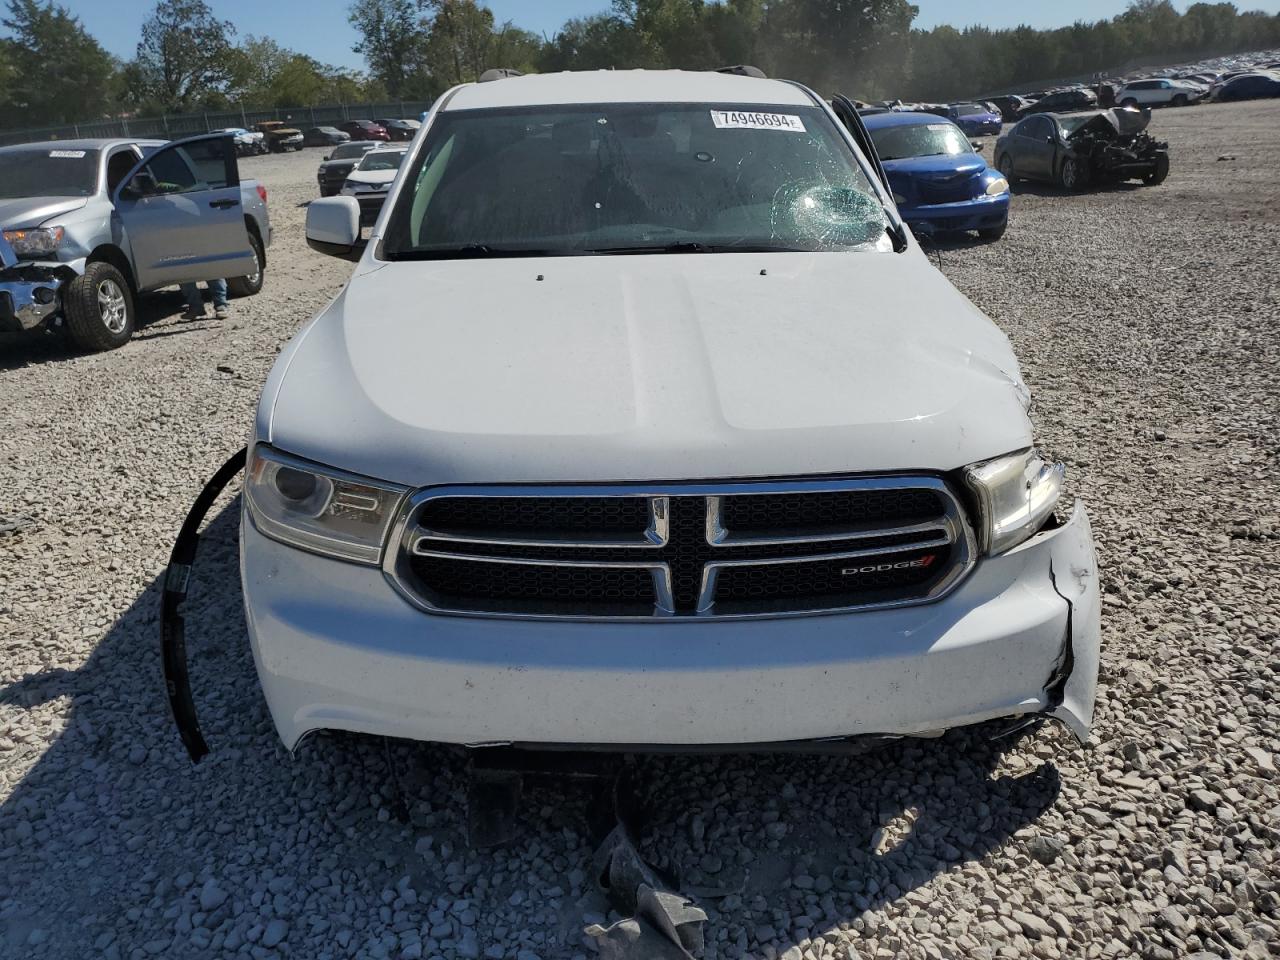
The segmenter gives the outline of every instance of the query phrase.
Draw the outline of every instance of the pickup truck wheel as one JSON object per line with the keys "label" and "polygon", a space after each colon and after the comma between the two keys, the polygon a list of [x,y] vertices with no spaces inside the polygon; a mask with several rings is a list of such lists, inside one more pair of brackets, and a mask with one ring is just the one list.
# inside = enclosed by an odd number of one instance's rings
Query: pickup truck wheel
{"label": "pickup truck wheel", "polygon": [[250,232],[249,236],[256,266],[255,271],[251,274],[243,277],[229,278],[227,282],[229,296],[240,297],[246,297],[255,295],[261,291],[264,281],[264,265],[265,259],[264,252],[261,242],[256,233]]}
{"label": "pickup truck wheel", "polygon": [[135,316],[133,299],[128,283],[117,268],[106,262],[92,262],[86,265],[85,273],[71,281],[65,289],[63,303],[69,336],[74,344],[83,350],[100,351],[118,348],[128,342],[135,328]]}

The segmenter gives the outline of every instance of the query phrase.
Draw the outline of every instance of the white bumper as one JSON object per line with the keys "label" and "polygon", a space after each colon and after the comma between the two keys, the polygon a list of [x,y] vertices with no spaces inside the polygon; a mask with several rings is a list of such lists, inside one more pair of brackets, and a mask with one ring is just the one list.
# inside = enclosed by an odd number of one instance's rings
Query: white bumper
{"label": "white bumper", "polygon": [[1099,658],[1099,589],[1089,519],[1079,503],[1067,523],[1000,557],[982,561],[959,588],[937,603],[910,608],[837,615],[734,621],[605,623],[501,620],[424,614],[404,601],[375,568],[333,561],[268,540],[246,519],[241,530],[242,572],[249,633],[265,697],[282,740],[291,750],[310,730],[337,729],[458,744],[703,745],[732,746],[872,734],[928,733],[994,718],[1049,711],[1084,741],[1092,715]]}

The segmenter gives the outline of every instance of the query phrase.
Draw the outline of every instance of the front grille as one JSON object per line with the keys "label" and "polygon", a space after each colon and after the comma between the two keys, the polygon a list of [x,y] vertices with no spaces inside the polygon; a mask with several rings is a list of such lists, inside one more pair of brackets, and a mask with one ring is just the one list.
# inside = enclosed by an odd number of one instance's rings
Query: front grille
{"label": "front grille", "polygon": [[659,489],[574,487],[426,490],[413,497],[400,520],[386,566],[389,578],[412,602],[431,611],[502,616],[621,618],[664,618],[766,616],[924,602],[942,595],[968,569],[972,556],[971,539],[959,503],[943,481],[927,476],[837,480],[668,486]]}
{"label": "front grille", "polygon": [[967,201],[975,197],[975,177],[966,173],[938,179],[921,178],[918,182],[920,204],[929,205]]}

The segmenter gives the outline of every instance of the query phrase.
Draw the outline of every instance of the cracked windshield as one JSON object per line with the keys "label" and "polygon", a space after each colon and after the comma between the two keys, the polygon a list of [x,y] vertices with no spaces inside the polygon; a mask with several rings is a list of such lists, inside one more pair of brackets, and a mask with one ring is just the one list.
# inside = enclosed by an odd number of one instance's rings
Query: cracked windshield
{"label": "cracked windshield", "polygon": [[664,252],[890,250],[884,207],[834,125],[816,108],[785,106],[767,108],[705,103],[668,105],[625,104],[569,109],[459,111],[440,115],[391,221],[384,252],[391,260],[474,255],[595,254]]}

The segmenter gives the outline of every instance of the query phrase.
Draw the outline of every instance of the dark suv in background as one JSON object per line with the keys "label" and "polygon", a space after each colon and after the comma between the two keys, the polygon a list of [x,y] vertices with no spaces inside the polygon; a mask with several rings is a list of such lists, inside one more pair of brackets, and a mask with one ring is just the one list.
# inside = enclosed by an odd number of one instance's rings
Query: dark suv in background
{"label": "dark suv in background", "polygon": [[380,124],[370,120],[349,120],[338,125],[338,129],[349,134],[353,141],[361,140],[366,141],[389,141],[391,137],[386,128]]}
{"label": "dark suv in background", "polygon": [[362,140],[339,144],[324,159],[319,166],[317,173],[317,180],[321,197],[337,195],[347,177],[367,152],[379,144],[375,141]]}

